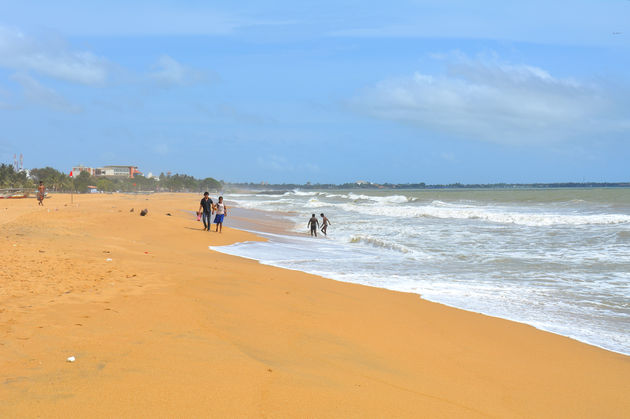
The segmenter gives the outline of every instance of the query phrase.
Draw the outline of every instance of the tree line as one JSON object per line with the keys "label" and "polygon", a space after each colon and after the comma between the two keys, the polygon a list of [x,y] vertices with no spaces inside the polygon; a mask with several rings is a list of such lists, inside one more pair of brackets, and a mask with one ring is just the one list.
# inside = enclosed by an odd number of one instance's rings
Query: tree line
{"label": "tree line", "polygon": [[133,178],[92,176],[87,172],[82,172],[72,177],[51,167],[31,169],[28,175],[25,171],[16,172],[12,165],[0,164],[0,188],[34,188],[41,180],[49,191],[83,193],[88,192],[90,186],[95,186],[99,191],[108,192],[138,192],[142,191],[163,192],[201,192],[207,190],[222,190],[223,183],[211,177],[198,179],[186,174],[176,174],[168,176],[162,173],[159,178],[147,178],[141,175],[137,175]]}

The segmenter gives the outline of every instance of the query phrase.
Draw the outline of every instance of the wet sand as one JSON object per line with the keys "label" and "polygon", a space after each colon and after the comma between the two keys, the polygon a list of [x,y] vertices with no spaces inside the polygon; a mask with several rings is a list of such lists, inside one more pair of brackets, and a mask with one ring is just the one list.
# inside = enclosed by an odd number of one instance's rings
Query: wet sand
{"label": "wet sand", "polygon": [[[472,313],[421,300],[417,295],[337,282],[304,273],[277,268],[208,250],[208,246],[260,239],[252,234],[230,228],[229,215],[223,233],[205,232],[189,211],[197,210],[200,195],[162,194],[158,195],[77,195],[72,206],[68,195],[54,195],[39,209],[33,199],[0,202],[0,417],[536,417],[627,417],[630,407],[630,358],[513,322]],[[147,217],[138,216],[143,207],[150,211]]]}

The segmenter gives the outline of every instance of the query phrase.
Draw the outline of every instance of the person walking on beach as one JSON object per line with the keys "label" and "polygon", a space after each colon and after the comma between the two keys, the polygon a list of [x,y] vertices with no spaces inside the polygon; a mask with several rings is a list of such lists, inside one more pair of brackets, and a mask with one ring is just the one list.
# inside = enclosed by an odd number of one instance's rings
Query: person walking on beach
{"label": "person walking on beach", "polygon": [[215,211],[216,213],[214,223],[215,221],[216,227],[215,232],[217,231],[222,232],[222,227],[225,215],[226,217],[227,215],[227,208],[223,202],[223,198],[221,195],[218,199],[218,202],[215,206]]}
{"label": "person walking on beach", "polygon": [[307,227],[310,227],[310,232],[311,236],[313,236],[317,237],[317,229],[319,226],[319,222],[315,214],[312,214],[312,216],[309,220]]}
{"label": "person walking on beach", "polygon": [[320,215],[322,218],[321,231],[326,237],[327,235],[327,229],[328,225],[332,225],[331,224],[328,218],[322,213]]}
{"label": "person walking on beach", "polygon": [[45,187],[43,183],[43,181],[40,181],[37,189],[37,193],[38,205],[43,206],[43,201],[45,197]]}
{"label": "person walking on beach", "polygon": [[213,202],[210,198],[208,192],[204,192],[204,196],[201,200],[199,209],[198,214],[202,212],[202,215],[204,227],[204,231],[210,231],[211,225],[211,218],[213,206]]}

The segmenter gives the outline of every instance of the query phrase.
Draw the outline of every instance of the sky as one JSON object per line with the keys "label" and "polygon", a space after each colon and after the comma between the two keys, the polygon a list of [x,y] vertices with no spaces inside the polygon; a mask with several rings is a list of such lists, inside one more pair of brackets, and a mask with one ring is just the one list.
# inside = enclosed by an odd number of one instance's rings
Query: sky
{"label": "sky", "polygon": [[316,2],[274,1],[10,1],[0,0],[0,162],[12,163],[14,154],[23,154],[25,168],[51,166],[68,173],[72,166],[137,165],[143,173],[173,172],[234,182],[311,183],[339,183],[363,180],[379,183],[617,182],[630,180],[630,0],[505,2],[501,1],[320,1]]}

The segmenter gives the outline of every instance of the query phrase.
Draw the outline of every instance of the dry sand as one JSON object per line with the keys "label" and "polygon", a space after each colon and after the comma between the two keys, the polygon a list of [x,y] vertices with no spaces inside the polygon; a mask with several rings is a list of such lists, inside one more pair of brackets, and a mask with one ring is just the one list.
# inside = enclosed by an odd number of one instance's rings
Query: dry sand
{"label": "dry sand", "polygon": [[[168,194],[147,196],[110,195],[76,196],[72,206],[68,195],[55,195],[40,209],[34,199],[0,202],[0,417],[534,417],[628,417],[630,410],[630,358],[519,324],[430,303],[412,295],[334,281],[209,251],[207,246],[259,239],[251,234],[225,227],[222,234],[201,231],[201,224],[184,210],[197,210],[199,195]],[[137,214],[142,207],[150,211],[146,218]],[[74,363],[65,362],[68,356],[76,356]]]}

